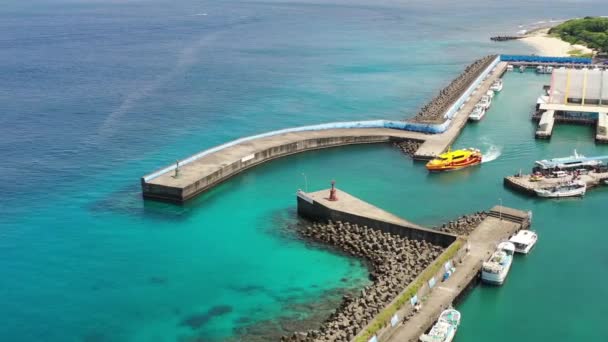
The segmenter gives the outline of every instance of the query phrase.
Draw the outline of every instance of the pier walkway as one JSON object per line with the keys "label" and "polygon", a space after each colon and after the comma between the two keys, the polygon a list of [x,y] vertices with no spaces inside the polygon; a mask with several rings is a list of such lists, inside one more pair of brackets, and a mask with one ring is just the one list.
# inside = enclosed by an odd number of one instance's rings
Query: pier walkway
{"label": "pier walkway", "polygon": [[491,212],[469,236],[467,240],[469,250],[462,259],[460,263],[455,265],[457,271],[447,280],[436,285],[423,301],[421,310],[406,322],[399,325],[391,332],[381,337],[380,341],[411,342],[418,341],[420,336],[426,332],[435,322],[443,310],[450,306],[459,295],[475,280],[479,273],[483,262],[490,256],[499,242],[507,239],[521,229],[527,227],[527,213],[525,212],[505,207],[495,206]]}
{"label": "pier walkway", "polygon": [[[392,128],[384,128],[387,122],[380,120],[346,124],[362,126],[344,128],[290,129],[237,140],[218,147],[207,150],[180,161],[178,165],[171,165],[141,178],[143,197],[173,202],[182,203],[245,170],[270,160],[306,151],[354,144],[385,143],[395,140],[410,139],[424,141],[414,156],[415,159],[428,160],[442,153],[456,140],[467,121],[468,117],[474,106],[487,91],[493,82],[502,76],[506,69],[506,63],[500,61],[493,70],[478,86],[452,118],[449,126],[443,133],[431,134]],[[333,126],[341,126],[338,122]]]}

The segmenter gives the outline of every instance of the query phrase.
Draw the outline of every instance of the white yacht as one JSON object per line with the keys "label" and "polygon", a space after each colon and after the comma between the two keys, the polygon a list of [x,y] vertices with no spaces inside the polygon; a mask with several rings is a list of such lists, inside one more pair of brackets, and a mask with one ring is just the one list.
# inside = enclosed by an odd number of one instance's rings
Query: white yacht
{"label": "white yacht", "polygon": [[588,158],[574,150],[573,155],[568,157],[556,158],[545,160],[536,161],[535,164],[538,167],[544,170],[553,169],[558,169],[562,170],[567,169],[573,169],[589,167],[594,167],[602,165],[604,163],[600,160],[603,157],[594,157]]}
{"label": "white yacht", "polygon": [[489,89],[495,92],[499,92],[501,91],[503,87],[503,83],[501,79],[499,79],[495,81],[494,82]]}
{"label": "white yacht", "polygon": [[448,309],[442,312],[438,320],[435,324],[431,329],[428,334],[424,334],[420,337],[420,341],[425,342],[451,342],[456,334],[460,321],[461,316],[460,312],[454,309]]}
{"label": "white yacht", "polygon": [[482,106],[483,105],[477,104],[469,116],[469,120],[474,121],[480,121],[485,115],[486,111],[484,107]]}
{"label": "white yacht", "polygon": [[516,234],[508,240],[515,246],[515,252],[524,254],[528,254],[532,248],[533,248],[537,241],[537,235],[535,232],[528,230],[521,230]]}
{"label": "white yacht", "polygon": [[537,189],[534,190],[539,197],[553,198],[570,197],[584,196],[586,192],[586,183],[578,181],[573,181],[562,184],[559,184],[555,186],[547,188]]}
{"label": "white yacht", "polygon": [[500,243],[495,251],[491,256],[488,261],[484,262],[482,266],[482,273],[481,278],[483,282],[496,285],[503,285],[512,264],[515,247],[513,243],[506,241]]}
{"label": "white yacht", "polygon": [[484,94],[478,104],[478,105],[482,105],[486,111],[490,107],[492,99],[489,96],[485,95]]}

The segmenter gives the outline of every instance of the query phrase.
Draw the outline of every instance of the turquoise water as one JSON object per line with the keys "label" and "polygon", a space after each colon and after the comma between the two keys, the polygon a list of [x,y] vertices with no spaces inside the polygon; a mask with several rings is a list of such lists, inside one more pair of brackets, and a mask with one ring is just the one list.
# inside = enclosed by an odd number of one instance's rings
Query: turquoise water
{"label": "turquoise water", "polygon": [[[486,37],[552,16],[559,18],[589,14],[601,2],[556,2],[549,8],[542,2],[462,2],[451,4],[435,1],[418,4],[349,2],[317,3],[296,2],[124,1],[7,1],[0,12],[0,75],[0,102],[4,105],[0,121],[0,192],[0,270],[4,271],[0,287],[0,341],[154,341],[222,340],[236,334],[240,328],[286,316],[295,321],[306,318],[316,303],[334,301],[344,291],[366,285],[366,271],[361,263],[297,241],[288,229],[296,220],[294,190],[305,187],[304,173],[310,189],[326,188],[332,178],[345,190],[387,210],[422,224],[435,225],[464,213],[485,209],[501,200],[505,205],[534,210],[535,227],[542,237],[536,250],[527,258],[518,258],[506,285],[499,289],[477,288],[460,307],[464,316],[459,340],[491,339],[498,341],[535,339],[572,340],[606,337],[597,327],[605,311],[602,301],[607,291],[592,281],[606,264],[601,208],[606,189],[593,190],[584,200],[540,202],[502,189],[502,176],[530,168],[533,159],[569,154],[574,147],[587,155],[608,154],[608,147],[594,145],[590,127],[557,126],[550,142],[535,141],[529,114],[546,76],[512,74],[506,77],[505,88],[482,123],[466,128],[456,145],[500,148],[501,157],[479,168],[443,175],[432,175],[390,146],[357,146],[296,155],[248,171],[182,207],[141,201],[138,177],[165,164],[226,140],[279,128],[330,121],[379,118],[398,119],[411,115],[474,58],[493,51],[528,52],[518,42],[496,45]],[[501,11],[500,21],[490,15],[495,9]]]}

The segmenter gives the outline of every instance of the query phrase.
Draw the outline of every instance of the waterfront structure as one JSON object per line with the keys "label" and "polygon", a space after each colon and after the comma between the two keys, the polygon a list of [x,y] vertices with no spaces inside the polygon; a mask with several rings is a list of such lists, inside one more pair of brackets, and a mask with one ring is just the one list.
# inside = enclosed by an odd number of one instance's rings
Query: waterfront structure
{"label": "waterfront structure", "polygon": [[548,138],[551,134],[554,121],[569,123],[597,124],[596,141],[604,143],[608,141],[607,127],[608,123],[608,71],[598,68],[586,68],[578,69],[561,67],[552,69],[550,85],[545,94],[539,97],[537,104],[537,110],[534,116],[540,119],[539,127],[536,133],[536,138]]}

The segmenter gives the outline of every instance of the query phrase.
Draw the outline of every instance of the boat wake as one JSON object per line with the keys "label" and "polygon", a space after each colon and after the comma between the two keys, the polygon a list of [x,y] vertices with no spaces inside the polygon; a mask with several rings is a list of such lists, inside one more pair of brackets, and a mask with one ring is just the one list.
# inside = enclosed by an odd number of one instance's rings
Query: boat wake
{"label": "boat wake", "polygon": [[485,163],[490,162],[496,160],[502,153],[502,149],[494,145],[491,145],[487,152],[482,155],[482,163]]}

